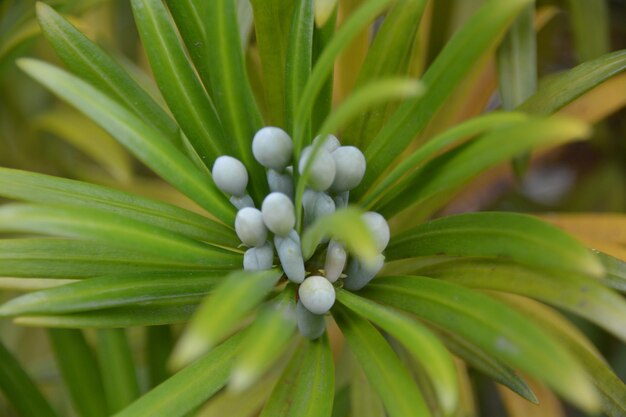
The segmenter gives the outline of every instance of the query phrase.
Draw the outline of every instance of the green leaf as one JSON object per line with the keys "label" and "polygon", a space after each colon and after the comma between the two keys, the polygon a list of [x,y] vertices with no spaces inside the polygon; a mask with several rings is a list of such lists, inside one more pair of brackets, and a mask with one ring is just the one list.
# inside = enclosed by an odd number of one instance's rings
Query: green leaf
{"label": "green leaf", "polygon": [[521,105],[518,110],[540,115],[547,115],[557,111],[603,82],[626,69],[626,49],[607,54],[595,59],[581,64],[572,69],[551,78],[540,84],[538,91]]}
{"label": "green leaf", "polygon": [[[344,100],[339,107],[332,112],[323,123],[316,136],[324,137],[337,131],[339,127],[346,124],[367,109],[381,103],[391,100],[412,97],[422,94],[424,90],[423,85],[416,80],[406,79],[385,79],[375,81],[361,88]],[[312,148],[308,161],[303,170],[298,180],[295,199],[297,224],[296,228],[300,228],[302,217],[302,198],[315,157],[323,145],[323,141],[318,141]]]}
{"label": "green leaf", "polygon": [[594,251],[595,255],[600,259],[607,273],[601,279],[604,284],[612,288],[621,292],[626,292],[626,262],[622,260],[603,253]]}
{"label": "green leaf", "polygon": [[420,271],[423,275],[446,279],[448,281],[472,288],[508,292],[537,299],[564,309],[587,319],[625,341],[626,331],[623,324],[623,319],[626,315],[626,303],[620,295],[608,289],[595,279],[569,272],[563,273],[524,267],[504,261],[468,259],[440,264]]}
{"label": "green leaf", "polygon": [[236,249],[240,242],[232,229],[208,218],[176,206],[105,187],[88,183],[24,171],[0,167],[0,195],[8,198],[37,203],[101,209],[187,236],[187,237]]}
{"label": "green leaf", "polygon": [[[439,134],[417,149],[392,168],[390,172],[370,188],[360,200],[360,205],[370,208],[378,200],[389,192],[396,183],[406,175],[410,175],[423,165],[446,149],[464,142],[478,135],[525,120],[526,116],[521,113],[507,112],[494,112],[473,118]],[[351,197],[358,197],[358,195],[351,195]]]}
{"label": "green leaf", "polygon": [[339,302],[379,327],[396,339],[405,347],[416,361],[423,367],[435,389],[440,404],[446,415],[452,415],[458,404],[458,384],[454,362],[443,344],[425,327],[415,320],[411,320],[406,316],[384,306],[358,296],[344,290],[339,290],[336,295]]}
{"label": "green leaf", "polygon": [[350,312],[339,305],[335,305],[333,309],[333,315],[345,337],[348,345],[365,373],[368,379],[380,397],[390,417],[422,416],[427,417],[430,413],[418,389],[407,370],[380,333],[367,321]]}
{"label": "green leaf", "polygon": [[205,3],[204,25],[207,32],[207,57],[211,63],[210,80],[216,106],[222,119],[223,126],[227,136],[234,145],[233,150],[235,154],[244,164],[250,172],[250,178],[252,185],[251,193],[259,202],[267,193],[268,187],[266,182],[265,171],[262,166],[255,161],[252,154],[251,145],[253,136],[262,126],[262,120],[252,92],[246,71],[242,48],[238,47],[241,43],[237,18],[236,2],[231,0],[214,0]]}
{"label": "green leaf", "polygon": [[314,104],[327,79],[330,77],[337,57],[363,29],[387,7],[391,0],[368,0],[344,22],[317,60],[298,103],[294,117],[294,155],[298,160],[303,146],[308,138],[306,130],[310,126],[307,122],[310,118]]}
{"label": "green leaf", "polygon": [[[337,9],[336,0],[330,0],[331,6],[321,6],[319,1],[315,1],[316,24],[314,28],[313,39],[312,61],[314,66],[326,47],[332,40],[336,29],[337,13]],[[332,111],[333,102],[333,94],[334,74],[331,73],[318,94],[311,115],[311,127],[312,131],[317,131],[324,121]],[[319,7],[331,7],[329,15],[324,17],[326,19],[320,27]],[[329,13],[325,11],[323,14]]]}
{"label": "green leaf", "polygon": [[387,251],[389,260],[432,255],[440,255],[474,257],[498,257],[512,260],[524,265],[550,268],[556,270],[581,273],[596,277],[602,276],[604,269],[599,260],[580,243],[556,227],[527,215],[511,213],[483,212],[451,216],[428,222],[392,238]]}
{"label": "green leaf", "polygon": [[47,289],[26,294],[6,302],[0,308],[0,316],[5,316],[55,314],[63,314],[102,309],[156,301],[207,295],[210,291],[224,279],[225,272],[216,271],[212,272],[208,271],[195,272],[185,271],[169,271],[165,272],[148,272],[98,277],[76,282],[71,284]]}
{"label": "green leaf", "polygon": [[121,307],[62,315],[47,315],[19,316],[13,321],[17,324],[27,326],[42,327],[65,328],[71,329],[76,328],[116,328],[140,326],[151,326],[186,322],[190,319],[200,303],[201,297],[187,299]]}
{"label": "green leaf", "polygon": [[[288,43],[294,39],[290,35],[290,21],[297,21],[293,17],[293,12],[296,2],[292,0],[251,0],[254,16],[254,23],[263,76],[263,84],[269,117],[268,122],[275,126],[286,128],[285,119],[285,86],[286,60]],[[301,6],[305,2],[299,2]]]}
{"label": "green leaf", "polygon": [[202,265],[215,269],[232,269],[241,265],[241,255],[204,244],[169,231],[116,214],[94,209],[29,205],[25,204],[6,204],[0,208],[0,231],[44,234],[97,241],[106,245],[129,250],[155,257],[160,257],[185,264]]}
{"label": "green leaf", "polygon": [[456,356],[463,360],[467,365],[480,372],[492,379],[496,382],[507,387],[511,390],[532,403],[536,404],[540,403],[535,394],[523,378],[516,374],[514,370],[484,351],[460,337],[449,332],[438,330],[437,333],[447,348]]}
{"label": "green leaf", "polygon": [[363,296],[410,312],[452,333],[457,334],[496,358],[541,380],[565,398],[582,409],[591,412],[596,411],[599,406],[597,396],[585,371],[566,348],[548,335],[518,312],[489,297],[447,282],[421,277],[403,276],[401,277],[387,277],[375,280],[362,290]]}
{"label": "green leaf", "polygon": [[151,388],[155,387],[167,379],[171,375],[167,368],[167,361],[173,349],[174,342],[174,338],[171,326],[165,325],[160,326],[150,326],[145,328],[146,359],[148,371],[149,384]]}
{"label": "green leaf", "polygon": [[[288,131],[293,133],[295,129],[294,125],[297,106],[310,76],[312,66],[313,52],[314,16],[314,0],[302,0],[296,3],[291,21],[286,59],[285,84],[285,121]],[[308,140],[311,132],[307,130],[306,135]],[[303,127],[303,129],[310,130],[310,123],[307,127]]]}
{"label": "green leaf", "polygon": [[98,89],[110,96],[148,124],[159,130],[165,136],[177,146],[181,145],[178,133],[178,127],[172,119],[126,71],[97,45],[91,41],[70,23],[44,2],[37,2],[37,16],[44,34],[59,56],[70,70]]}
{"label": "green leaf", "polygon": [[0,275],[11,277],[56,278],[87,278],[101,275],[120,274],[177,269],[184,270],[203,269],[200,265],[184,265],[161,257],[150,257],[143,254],[116,248],[98,242],[70,239],[42,238],[27,238],[23,239],[14,238],[10,239],[0,239]]}
{"label": "green leaf", "polygon": [[182,417],[200,405],[223,387],[226,383],[232,367],[234,355],[241,341],[241,336],[235,335],[204,356],[183,369],[120,412],[114,417]]}
{"label": "green leaf", "polygon": [[610,18],[609,5],[606,0],[600,0],[591,2],[583,0],[567,0],[569,21],[572,27],[573,36],[579,61],[584,62],[595,58],[610,51],[611,47]]}
{"label": "green leaf", "polygon": [[351,415],[362,417],[384,417],[386,416],[384,407],[380,398],[366,376],[361,368],[358,364],[353,364],[353,374],[350,383],[350,398],[351,402],[350,407],[351,411]]}
{"label": "green leaf", "polygon": [[309,259],[314,253],[320,242],[326,237],[330,237],[345,244],[349,252],[354,255],[367,262],[373,262],[378,255],[373,237],[362,218],[363,211],[353,207],[340,209],[329,215],[318,219],[309,227],[307,228],[302,237],[302,248],[303,256],[305,260]]}
{"label": "green leaf", "polygon": [[3,393],[5,398],[11,403],[20,416],[25,417],[57,417],[57,415],[43,396],[35,384],[16,359],[0,341],[0,389]]}
{"label": "green leaf", "polygon": [[427,92],[423,97],[408,101],[401,105],[367,148],[365,152],[368,168],[363,181],[357,190],[357,194],[364,192],[392,163],[409,144],[425,127],[438,110],[466,77],[498,43],[500,36],[521,10],[529,4],[532,0],[510,0],[505,2],[488,2],[456,33],[426,72],[422,80],[427,85]]}
{"label": "green leaf", "polygon": [[174,116],[197,153],[206,166],[210,168],[217,157],[227,152],[228,148],[217,112],[188,60],[173,23],[161,0],[133,0],[132,4],[135,21],[151,65],[152,70],[160,90]]}
{"label": "green leaf", "polygon": [[171,363],[174,368],[178,368],[193,360],[203,353],[209,350],[231,332],[243,317],[258,305],[271,292],[283,272],[276,270],[269,271],[251,272],[238,271],[230,274],[214,291],[204,302],[181,337],[171,359]]}
{"label": "green leaf", "polygon": [[195,168],[189,159],[179,151],[159,132],[142,121],[105,95],[85,82],[51,65],[35,60],[21,59],[19,63],[20,67],[40,83],[87,115],[130,150],[135,156],[178,189],[226,224],[234,224],[234,208],[217,188],[212,181]]}
{"label": "green leaf", "polygon": [[430,161],[405,178],[388,192],[389,198],[378,203],[374,208],[388,218],[411,206],[424,203],[425,201],[450,194],[483,171],[534,147],[543,147],[553,146],[589,136],[589,127],[577,120],[552,117],[526,120],[497,129],[445,153]]}
{"label": "green leaf", "polygon": [[277,383],[269,399],[262,412],[260,417],[330,417],[332,412],[334,389],[334,371],[332,351],[326,333],[320,338],[313,341],[305,340],[293,356],[283,374]]}
{"label": "green leaf", "polygon": [[295,308],[295,286],[290,286],[275,299],[270,302],[260,310],[254,322],[246,332],[242,346],[235,363],[229,385],[233,391],[240,392],[247,389],[256,382],[267,370],[271,368],[284,352],[290,341],[296,329]]}
{"label": "green leaf", "polygon": [[[422,0],[396,2],[387,14],[370,47],[358,76],[355,87],[357,88],[382,77],[404,76],[407,72],[409,59],[426,4],[427,2]],[[364,148],[378,132],[382,126],[390,106],[381,106],[363,113],[351,126],[344,130],[342,140],[346,143],[351,143],[360,148]]]}
{"label": "green leaf", "polygon": [[76,410],[82,417],[90,417],[107,416],[107,405],[99,367],[95,355],[87,343],[81,330],[51,329],[48,332],[58,368],[60,369],[65,384],[73,401]]}
{"label": "green leaf", "polygon": [[109,408],[109,414],[115,413],[134,401],[140,394],[130,345],[124,329],[102,329],[97,332],[98,338],[98,345],[97,352],[103,380],[104,390]]}

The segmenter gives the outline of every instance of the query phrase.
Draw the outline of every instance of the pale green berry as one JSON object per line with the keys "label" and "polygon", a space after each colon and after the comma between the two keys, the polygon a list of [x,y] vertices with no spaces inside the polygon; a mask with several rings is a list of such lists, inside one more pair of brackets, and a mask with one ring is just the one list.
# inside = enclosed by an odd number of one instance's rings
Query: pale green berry
{"label": "pale green berry", "polygon": [[356,291],[361,289],[369,283],[383,267],[385,258],[381,253],[377,257],[373,266],[367,266],[355,258],[351,259],[346,272],[346,277],[344,281],[344,288],[345,288],[351,291]]}
{"label": "pale green berry", "polygon": [[289,172],[281,173],[273,169],[269,169],[267,172],[267,178],[269,187],[271,192],[278,192],[282,193],[286,195],[293,201],[294,193],[294,187],[293,176]]}
{"label": "pale green berry", "polygon": [[335,192],[349,191],[357,187],[360,183],[364,175],[366,167],[366,161],[362,152],[354,146],[342,146],[333,151],[331,154],[335,162],[336,170],[335,177],[330,189]]}
{"label": "pale green berry", "polygon": [[274,238],[274,242],[281,264],[282,268],[289,280],[295,283],[299,283],[303,282],[305,275],[304,261],[301,249],[300,237],[293,229],[286,238],[276,235]]}
{"label": "pale green berry", "polygon": [[255,134],[252,144],[252,151],[255,158],[259,163],[265,167],[280,171],[284,170],[286,166],[290,163],[292,157],[293,147],[292,140],[286,132],[277,127],[264,127]]}
{"label": "pale green berry", "polygon": [[264,222],[262,214],[258,209],[247,207],[238,211],[235,220],[235,230],[240,240],[246,245],[252,247],[257,247],[263,245],[266,241],[268,232]]}
{"label": "pale green berry", "polygon": [[318,192],[308,189],[307,189],[303,195],[304,221],[305,225],[310,225],[316,220],[327,215],[332,214],[335,210],[335,204],[333,198],[322,192]]}
{"label": "pale green berry", "polygon": [[328,312],[335,302],[335,290],[332,284],[325,278],[321,276],[310,276],[303,281],[298,290],[299,298],[302,303],[307,310],[314,314],[324,314]]}
{"label": "pale green berry", "polygon": [[334,283],[340,276],[346,264],[347,254],[343,245],[333,240],[331,240],[328,245],[324,267],[326,279]]}
{"label": "pale green berry", "polygon": [[[342,145],[340,143],[336,136],[332,135],[327,135],[323,145],[322,144],[323,149],[324,149],[331,153]],[[313,145],[317,144],[321,139],[321,136],[317,136],[313,141]]]}
{"label": "pale green berry", "polygon": [[255,206],[253,201],[251,197],[247,194],[241,197],[237,196],[231,196],[229,200],[236,208],[240,210],[246,207],[250,207],[254,208]]}
{"label": "pale green berry", "polygon": [[[308,185],[313,189],[317,191],[325,191],[330,187],[334,180],[336,168],[334,160],[330,153],[321,147],[315,156],[310,169],[310,173],[308,179]],[[300,174],[304,171],[312,152],[312,147],[309,146],[303,150],[298,166]]]}
{"label": "pale green berry", "polygon": [[376,245],[377,252],[382,252],[386,247],[389,241],[390,237],[390,232],[389,227],[386,221],[383,216],[378,213],[369,211],[363,214],[362,217],[368,228],[372,234],[374,238]]}
{"label": "pale green berry", "polygon": [[299,332],[305,337],[311,340],[314,340],[322,336],[325,330],[325,325],[324,316],[314,314],[305,308],[301,301],[298,301],[296,307],[296,319]]}
{"label": "pale green berry", "polygon": [[349,191],[347,191],[336,194],[333,199],[334,199],[335,205],[337,209],[347,207],[349,202]]}
{"label": "pale green berry", "polygon": [[222,191],[230,195],[242,197],[246,194],[246,189],[248,181],[248,174],[245,167],[242,162],[237,159],[230,156],[219,156],[216,160],[213,166],[212,173],[213,180],[218,188]]}
{"label": "pale green berry", "polygon": [[273,192],[265,197],[261,208],[263,219],[267,228],[277,235],[286,237],[295,225],[295,215],[294,206],[290,199],[285,194],[277,192]]}
{"label": "pale green berry", "polygon": [[273,264],[274,256],[273,248],[270,242],[267,242],[261,246],[248,249],[244,254],[243,264],[244,270],[248,271],[267,270],[271,269]]}

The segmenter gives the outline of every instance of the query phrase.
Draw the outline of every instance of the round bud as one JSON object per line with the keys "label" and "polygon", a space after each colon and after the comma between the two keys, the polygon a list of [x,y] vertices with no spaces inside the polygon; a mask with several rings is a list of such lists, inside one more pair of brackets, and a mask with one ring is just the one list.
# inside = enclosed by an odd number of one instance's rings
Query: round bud
{"label": "round bud", "polygon": [[295,217],[294,206],[290,199],[284,194],[276,192],[272,192],[266,196],[262,204],[262,212],[263,220],[268,229],[277,235],[286,237],[295,225]]}
{"label": "round bud", "polygon": [[305,277],[305,272],[303,256],[301,250],[300,238],[295,230],[292,230],[287,237],[275,236],[274,241],[281,264],[282,268],[289,280],[295,283],[302,283]]}
{"label": "round bud", "polygon": [[389,227],[384,217],[378,213],[369,211],[363,214],[362,218],[368,227],[373,236],[375,240],[376,246],[378,252],[382,252],[386,247],[389,242],[390,238],[390,232]]}
{"label": "round bud", "polygon": [[325,328],[324,315],[317,315],[312,313],[304,307],[301,301],[299,300],[296,305],[296,320],[298,329],[303,336],[311,340],[314,340],[320,337],[324,332]]}
{"label": "round bud", "polygon": [[[340,143],[336,136],[332,135],[327,135],[323,145],[322,144],[323,149],[327,149],[326,150],[331,153],[342,145]],[[320,139],[321,141],[321,136],[317,136],[313,141],[314,146]]]}
{"label": "round bud", "polygon": [[351,291],[356,291],[361,289],[369,283],[383,267],[385,258],[382,254],[377,256],[374,264],[370,267],[365,265],[357,259],[351,259],[351,260],[346,272],[346,277],[344,281],[344,288],[345,288]]}
{"label": "round bud", "polygon": [[324,193],[311,190],[306,190],[303,196],[304,220],[305,225],[310,225],[316,220],[327,215],[332,214],[335,210],[335,202],[331,197]]}
{"label": "round bud", "polygon": [[326,254],[325,265],[324,267],[326,279],[334,283],[340,276],[346,264],[347,254],[345,248],[339,243],[333,240],[332,239],[329,243]]}
{"label": "round bud", "polygon": [[261,246],[248,249],[244,254],[243,264],[244,270],[248,271],[269,270],[273,266],[274,254],[272,246],[270,242],[267,242]]}
{"label": "round bud", "polygon": [[[319,149],[311,166],[310,173],[308,179],[308,185],[313,189],[317,191],[325,191],[330,187],[334,180],[336,169],[334,160],[330,153],[324,149]],[[309,146],[303,150],[299,163],[299,170],[301,174],[304,170],[311,154],[312,148]]]}
{"label": "round bud", "polygon": [[334,198],[335,205],[337,209],[347,207],[349,202],[349,191],[345,191],[335,195]]}
{"label": "round bud", "polygon": [[310,276],[301,284],[298,291],[300,300],[307,310],[314,314],[324,314],[330,310],[335,301],[335,290],[333,286],[326,278],[319,276]]}
{"label": "round bud", "polygon": [[267,168],[281,171],[291,162],[293,147],[292,140],[286,132],[277,127],[264,127],[255,134],[252,144],[252,151],[255,158],[260,164]]}
{"label": "round bud", "polygon": [[271,192],[280,192],[288,196],[292,201],[294,196],[294,185],[293,178],[291,174],[286,172],[284,174],[272,169],[267,170],[267,178],[268,182]]}
{"label": "round bud", "polygon": [[238,210],[242,209],[246,207],[250,207],[254,208],[255,207],[254,203],[252,199],[249,195],[245,195],[240,197],[238,196],[231,196],[229,200]]}
{"label": "round bud", "polygon": [[248,246],[255,247],[261,246],[266,242],[267,236],[267,229],[264,223],[262,213],[255,208],[246,207],[238,211],[235,220],[235,230],[242,243]]}
{"label": "round bud", "polygon": [[366,161],[362,152],[357,148],[353,146],[341,146],[331,153],[336,165],[336,172],[334,180],[331,186],[331,191],[338,192],[348,191],[357,187],[360,183],[364,175],[366,168]]}
{"label": "round bud", "polygon": [[225,193],[241,197],[246,195],[246,188],[248,181],[248,174],[244,165],[237,159],[230,156],[219,156],[216,160],[213,166],[212,173],[213,180],[218,188]]}

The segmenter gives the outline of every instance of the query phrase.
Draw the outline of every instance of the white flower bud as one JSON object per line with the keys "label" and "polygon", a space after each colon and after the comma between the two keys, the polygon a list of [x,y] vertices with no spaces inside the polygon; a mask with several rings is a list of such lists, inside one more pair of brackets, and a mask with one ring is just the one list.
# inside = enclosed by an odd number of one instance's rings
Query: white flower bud
{"label": "white flower bud", "polygon": [[337,209],[347,207],[349,202],[349,191],[344,191],[346,192],[342,192],[335,195],[334,198],[335,205]]}
{"label": "white flower bud", "polygon": [[381,254],[377,258],[373,267],[367,267],[357,260],[353,258],[350,262],[346,272],[347,275],[344,281],[344,288],[345,288],[351,291],[356,291],[361,289],[367,285],[376,275],[382,268],[384,264],[385,257]]}
{"label": "white flower bud", "polygon": [[[341,146],[341,145],[337,137],[333,135],[327,135],[323,145],[322,144],[323,149],[325,149],[330,153],[331,153],[335,150]],[[313,145],[317,144],[318,141],[321,140],[321,136],[317,136],[313,141]]]}
{"label": "white flower bud", "polygon": [[290,162],[292,158],[293,145],[291,139],[287,133],[278,127],[264,127],[255,134],[252,144],[252,151],[255,158],[259,163],[265,167],[280,171],[284,170]]}
{"label": "white flower bud", "polygon": [[357,148],[353,146],[343,146],[338,148],[331,153],[336,165],[336,172],[334,180],[331,186],[331,191],[338,192],[348,191],[357,187],[360,183],[364,175],[366,168],[366,161],[362,152]]}
{"label": "white flower bud", "polygon": [[332,284],[325,278],[321,276],[309,276],[300,286],[298,292],[300,300],[306,309],[315,314],[324,314],[328,312],[335,302],[335,290]]}
{"label": "white flower bud", "polygon": [[245,271],[270,270],[273,264],[274,256],[273,248],[270,242],[266,242],[264,245],[248,249],[244,254],[243,265]]}
{"label": "white flower bud", "polygon": [[[330,153],[321,147],[317,153],[311,167],[308,181],[308,185],[316,191],[324,191],[330,187],[334,180],[336,168],[334,160]],[[302,173],[305,168],[312,150],[310,146],[303,150],[299,163],[299,172]]]}
{"label": "white flower bud", "polygon": [[232,196],[230,197],[230,201],[236,208],[240,210],[244,208],[249,207],[253,208],[255,207],[254,202],[251,197],[247,194],[241,197],[237,196]]}
{"label": "white flower bud", "polygon": [[292,230],[287,237],[275,236],[274,238],[274,242],[281,264],[282,268],[289,280],[295,283],[300,283],[304,281],[305,275],[304,262],[301,250],[300,238],[296,232]]}
{"label": "white flower bud", "polygon": [[246,195],[246,189],[248,181],[248,174],[244,165],[237,159],[230,156],[219,156],[216,160],[213,166],[212,173],[213,180],[218,188],[227,194],[241,197]]}
{"label": "white flower bud", "polygon": [[267,229],[264,223],[262,214],[258,209],[247,207],[240,210],[237,214],[235,220],[235,230],[240,240],[247,246],[256,247],[263,245],[266,241],[267,237]]}
{"label": "white flower bud", "polygon": [[284,174],[270,168],[267,172],[267,178],[271,193],[272,192],[278,192],[282,193],[286,195],[293,201],[294,193],[294,184],[292,175],[286,172]]}
{"label": "white flower bud", "polygon": [[333,240],[332,239],[329,243],[326,254],[325,265],[324,267],[326,279],[333,283],[339,278],[346,264],[347,254],[345,248],[339,243]]}
{"label": "white flower bud", "polygon": [[378,213],[369,211],[363,214],[362,219],[364,220],[372,234],[375,240],[377,252],[382,252],[386,247],[389,242],[390,238],[390,232],[389,227],[386,221],[383,216]]}
{"label": "white flower bud", "polygon": [[284,194],[277,192],[273,192],[266,196],[262,204],[262,212],[263,220],[268,229],[272,231],[275,234],[281,236],[287,236],[294,227],[295,225],[295,215],[294,206],[290,199]]}
{"label": "white flower bud", "polygon": [[303,196],[304,220],[304,225],[310,225],[316,220],[327,215],[332,214],[335,210],[335,204],[333,198],[322,192],[316,192],[312,190],[306,190]]}
{"label": "white flower bud", "polygon": [[317,315],[312,313],[304,307],[301,301],[298,301],[296,307],[296,314],[297,326],[301,334],[305,337],[311,340],[315,340],[323,335],[325,328],[324,315]]}

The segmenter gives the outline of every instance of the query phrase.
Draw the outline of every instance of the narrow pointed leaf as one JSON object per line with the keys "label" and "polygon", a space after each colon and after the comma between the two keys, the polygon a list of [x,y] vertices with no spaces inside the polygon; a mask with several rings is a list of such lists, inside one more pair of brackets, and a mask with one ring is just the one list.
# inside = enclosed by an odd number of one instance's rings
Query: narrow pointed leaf
{"label": "narrow pointed leaf", "polygon": [[[333,39],[337,25],[338,7],[334,0],[330,0],[332,10],[326,19],[322,26],[320,26],[317,9],[321,1],[315,1],[316,13],[316,24],[314,28],[313,39],[313,52],[312,60],[313,67],[327,46]],[[311,128],[313,132],[319,129],[323,122],[331,112],[333,105],[334,73],[327,78],[318,95],[311,114]]]}
{"label": "narrow pointed leaf", "polygon": [[15,409],[21,417],[58,417],[35,384],[8,349],[0,342],[0,390]]}
{"label": "narrow pointed leaf", "polygon": [[[599,404],[597,396],[586,373],[581,366],[564,346],[556,341],[518,312],[489,297],[444,281],[412,276],[382,278],[371,283],[362,292],[365,297],[408,311],[448,331],[455,333],[484,350],[496,358],[541,380],[574,404],[585,410],[592,411],[597,410]],[[559,361],[553,361],[558,357]]]}
{"label": "narrow pointed leaf", "polygon": [[234,209],[223,194],[219,191],[212,181],[200,172],[187,157],[175,148],[164,136],[98,90],[81,80],[51,65],[33,60],[20,60],[19,64],[21,68],[47,88],[91,118],[125,146],[138,158],[157,173],[201,206],[227,224],[232,224],[234,220]]}
{"label": "narrow pointed leaf", "polygon": [[401,343],[424,369],[435,389],[438,401],[446,415],[451,414],[456,410],[458,403],[458,382],[456,376],[456,369],[451,356],[441,342],[428,329],[418,322],[407,317],[387,307],[363,298],[341,289],[337,294],[338,301],[355,312],[378,326]]}
{"label": "narrow pointed leaf", "polygon": [[260,417],[330,417],[332,412],[334,389],[334,370],[332,353],[327,334],[314,341],[305,340],[293,356],[283,374],[277,383],[269,399],[262,412]]}
{"label": "narrow pointed leaf", "polygon": [[98,277],[76,282],[71,284],[29,293],[13,299],[0,306],[0,316],[55,314],[73,313],[150,302],[180,298],[199,297],[207,294],[217,285],[224,280],[225,271],[205,272],[172,271],[170,272],[151,272]]}
{"label": "narrow pointed leaf", "polygon": [[431,415],[415,383],[405,367],[379,332],[368,321],[353,314],[344,308],[336,305],[333,310],[333,315],[345,337],[348,345],[365,373],[368,379],[380,397],[390,417],[422,416],[427,417]]}
{"label": "narrow pointed leaf", "polygon": [[353,365],[353,374],[349,385],[350,391],[350,408],[352,415],[363,417],[386,417],[385,409],[380,398],[365,374],[358,364]]}
{"label": "narrow pointed leaf", "polygon": [[228,149],[225,141],[217,112],[188,60],[173,23],[166,10],[162,0],[132,0],[135,21],[160,90],[170,109],[198,155],[207,167],[211,167],[214,160]]}
{"label": "narrow pointed leaf", "polygon": [[504,2],[486,2],[473,17],[456,33],[426,72],[422,80],[427,85],[427,92],[423,97],[408,101],[398,109],[368,147],[365,152],[368,168],[362,184],[357,190],[357,195],[367,189],[408,145],[414,137],[422,131],[436,112],[452,94],[466,76],[497,44],[501,35],[523,8],[529,4],[532,0],[512,0]]}
{"label": "narrow pointed leaf", "polygon": [[302,246],[303,256],[305,260],[311,258],[320,242],[326,237],[330,237],[345,244],[349,252],[366,261],[373,261],[378,254],[376,250],[376,246],[373,238],[361,216],[362,212],[355,208],[348,208],[338,210],[330,215],[322,217],[310,226],[306,230],[302,237]]}
{"label": "narrow pointed leaf", "polygon": [[169,378],[171,374],[167,368],[167,361],[173,349],[174,341],[172,326],[166,325],[160,326],[150,326],[145,328],[146,359],[148,371],[149,384],[150,388],[153,388]]}
{"label": "narrow pointed leaf", "polygon": [[600,252],[596,252],[596,256],[600,259],[606,271],[606,273],[602,280],[606,285],[621,292],[626,292],[626,261],[622,260]]}
{"label": "narrow pointed leaf", "polygon": [[296,329],[295,302],[295,287],[291,286],[276,299],[270,302],[262,308],[254,322],[247,331],[234,367],[229,386],[234,391],[240,392],[257,382],[264,372],[271,368],[283,353]]}
{"label": "narrow pointed leaf", "polygon": [[418,226],[393,238],[387,251],[389,259],[434,255],[440,255],[474,257],[495,257],[508,259],[531,266],[550,268],[557,270],[583,273],[594,277],[603,275],[604,268],[598,259],[580,243],[557,228],[527,215],[508,213],[483,212],[464,214],[442,218]]}
{"label": "narrow pointed leaf", "polygon": [[213,395],[226,384],[233,362],[234,355],[241,340],[241,336],[234,336],[223,343],[204,356],[177,373],[114,416],[116,417],[181,417],[186,415]]}
{"label": "narrow pointed leaf", "polygon": [[48,332],[56,361],[62,375],[65,385],[69,392],[76,410],[82,417],[89,417],[108,416],[107,405],[102,382],[100,370],[94,353],[87,343],[81,330],[51,329]]}
{"label": "narrow pointed leaf", "polygon": [[30,172],[0,167],[0,195],[8,198],[37,203],[70,205],[74,207],[88,207],[105,210],[111,212],[181,234],[191,238],[234,248],[240,243],[233,230],[213,220],[176,206],[105,187],[77,181]]}
{"label": "narrow pointed leaf", "polygon": [[68,68],[95,87],[109,95],[147,123],[159,130],[172,142],[180,146],[178,127],[172,119],[127,72],[98,46],[90,40],[47,4],[40,1],[37,5],[37,15],[44,34]]}
{"label": "narrow pointed leaf", "polygon": [[134,401],[140,394],[130,345],[124,329],[102,329],[98,331],[98,343],[97,352],[103,379],[103,383],[109,409],[109,414],[115,413]]}
{"label": "narrow pointed leaf", "polygon": [[214,291],[204,302],[180,339],[172,357],[172,366],[177,368],[193,360],[203,353],[209,350],[227,336],[245,315],[262,301],[270,292],[282,274],[278,269],[259,272],[248,272],[240,271],[230,274]]}
{"label": "narrow pointed leaf", "polygon": [[572,273],[560,273],[525,267],[507,262],[488,260],[462,260],[443,264],[426,269],[420,272],[425,275],[443,279],[472,288],[509,292],[537,299],[564,309],[587,319],[625,341],[626,331],[622,318],[626,317],[626,302],[616,293],[605,287],[595,279]]}
{"label": "narrow pointed leaf", "polygon": [[584,62],[595,58],[609,51],[611,47],[610,18],[610,8],[608,0],[602,0],[591,2],[583,0],[567,0],[569,20],[572,27],[573,36],[579,61]]}
{"label": "narrow pointed leaf", "polygon": [[22,204],[8,204],[0,207],[0,231],[6,231],[28,233],[36,233],[98,241],[110,246],[126,249],[151,256],[194,265],[204,265],[213,269],[218,268],[231,269],[240,265],[241,255],[204,244],[181,235],[112,213],[94,209],[50,207]]}

